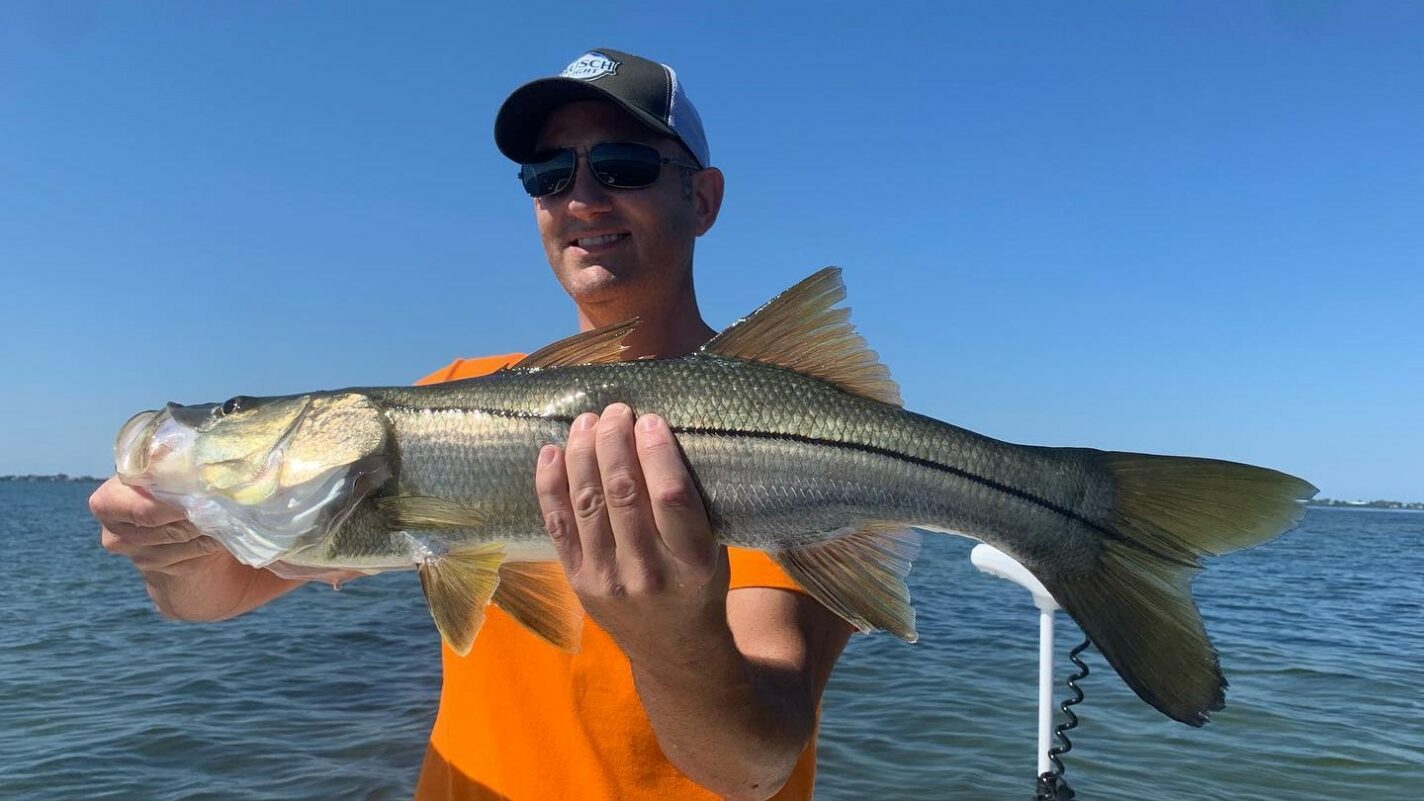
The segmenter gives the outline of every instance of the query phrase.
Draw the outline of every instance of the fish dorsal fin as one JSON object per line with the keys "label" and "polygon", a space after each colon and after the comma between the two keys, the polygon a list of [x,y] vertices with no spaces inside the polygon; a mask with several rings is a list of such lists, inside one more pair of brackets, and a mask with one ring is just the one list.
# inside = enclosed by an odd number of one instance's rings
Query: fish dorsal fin
{"label": "fish dorsal fin", "polygon": [[623,338],[637,326],[639,322],[637,318],[572,335],[540,348],[515,364],[513,368],[547,368],[589,364],[619,362],[625,347],[622,343]]}
{"label": "fish dorsal fin", "polygon": [[505,557],[502,544],[482,544],[428,558],[418,569],[422,587],[435,624],[445,642],[461,657],[468,654],[485,617],[485,610],[500,582],[500,567]]}
{"label": "fish dorsal fin", "polygon": [[921,537],[917,530],[870,524],[850,534],[803,547],[770,553],[771,557],[803,588],[820,603],[862,631],[886,630],[909,642],[916,641],[915,615],[904,579],[920,550]]}
{"label": "fish dorsal fin", "polygon": [[827,267],[817,272],[774,298],[747,317],[735,322],[703,346],[702,352],[740,359],[773,364],[818,378],[853,394],[898,406],[902,405],[898,386],[882,363],[849,321],[849,308],[835,308],[846,297],[839,267]]}
{"label": "fish dorsal fin", "polygon": [[433,497],[408,495],[395,495],[375,498],[371,501],[390,527],[399,530],[434,530],[479,527],[485,520],[478,510],[461,503]]}
{"label": "fish dorsal fin", "polygon": [[584,610],[572,591],[559,564],[555,562],[508,562],[501,568],[499,585],[493,597],[493,601],[530,632],[561,649],[571,653],[578,651]]}

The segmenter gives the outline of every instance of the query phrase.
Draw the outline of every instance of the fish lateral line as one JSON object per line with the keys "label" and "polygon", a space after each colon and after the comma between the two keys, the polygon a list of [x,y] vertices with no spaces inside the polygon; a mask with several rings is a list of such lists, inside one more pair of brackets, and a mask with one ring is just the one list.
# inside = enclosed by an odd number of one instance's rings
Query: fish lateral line
{"label": "fish lateral line", "polygon": [[535,411],[467,406],[424,406],[396,403],[388,403],[383,401],[381,405],[388,412],[413,414],[450,412],[468,414],[481,414],[493,417],[513,419],[533,419],[572,423],[576,417],[562,414],[551,414]]}
{"label": "fish lateral line", "polygon": [[[846,449],[890,458],[956,476],[1042,507],[1063,517],[1082,524],[1113,540],[1138,548],[1142,546],[1114,529],[1087,518],[1067,508],[1032,493],[959,467],[869,444],[842,440],[833,440],[786,432],[766,432],[749,430],[670,426],[674,434],[738,437],[767,440],[787,440],[814,446]],[[1196,563],[1181,563],[1185,566],[1197,567]],[[1148,553],[1161,556],[1154,551],[1146,549]]]}
{"label": "fish lateral line", "polygon": [[[728,429],[669,425],[673,434],[737,437],[767,440],[788,440],[814,446],[848,449],[899,460],[952,475],[1039,506],[1067,519],[1084,525],[1110,539],[1157,556],[1162,556],[1110,527],[1088,518],[1038,495],[962,468],[868,444],[842,440],[833,440],[786,432],[769,432],[744,429]],[[575,416],[521,410],[479,407],[428,407],[399,404],[387,406],[388,410],[409,413],[453,411],[509,419],[536,419],[573,425]],[[1200,567],[1194,562],[1182,561],[1165,557],[1183,566]]]}

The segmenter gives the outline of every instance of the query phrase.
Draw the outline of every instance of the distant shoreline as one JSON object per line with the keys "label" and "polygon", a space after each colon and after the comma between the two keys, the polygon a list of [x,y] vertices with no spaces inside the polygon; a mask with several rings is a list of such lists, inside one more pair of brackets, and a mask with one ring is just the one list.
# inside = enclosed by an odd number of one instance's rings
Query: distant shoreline
{"label": "distant shoreline", "polygon": [[85,476],[71,476],[67,474],[61,473],[50,475],[36,475],[32,474],[18,475],[0,475],[0,482],[9,483],[101,483],[107,479],[83,475]]}
{"label": "distant shoreline", "polygon": [[1424,502],[1406,502],[1387,500],[1359,501],[1346,501],[1324,498],[1326,499],[1313,499],[1307,502],[1307,505],[1312,507],[1333,508],[1374,509],[1409,510],[1424,510]]}

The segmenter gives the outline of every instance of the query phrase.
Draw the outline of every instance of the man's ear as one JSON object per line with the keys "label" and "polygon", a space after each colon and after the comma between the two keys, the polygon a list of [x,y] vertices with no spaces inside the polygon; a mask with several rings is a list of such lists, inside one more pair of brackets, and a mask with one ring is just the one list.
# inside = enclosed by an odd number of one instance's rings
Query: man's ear
{"label": "man's ear", "polygon": [[724,176],[718,168],[710,167],[692,174],[692,200],[697,223],[695,233],[700,236],[710,229],[716,221],[724,195]]}

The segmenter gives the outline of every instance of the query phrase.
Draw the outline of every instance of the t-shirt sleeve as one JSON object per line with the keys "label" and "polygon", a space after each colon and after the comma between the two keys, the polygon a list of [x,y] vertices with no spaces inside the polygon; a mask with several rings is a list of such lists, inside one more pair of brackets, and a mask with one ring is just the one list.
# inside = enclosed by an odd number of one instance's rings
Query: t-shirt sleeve
{"label": "t-shirt sleeve", "polygon": [[785,589],[804,593],[804,590],[769,557],[761,551],[738,548],[728,548],[730,567],[730,588],[763,587]]}
{"label": "t-shirt sleeve", "polygon": [[417,380],[415,385],[426,385],[487,375],[507,366],[512,366],[524,358],[524,354],[509,354],[470,358],[457,358],[449,364]]}

